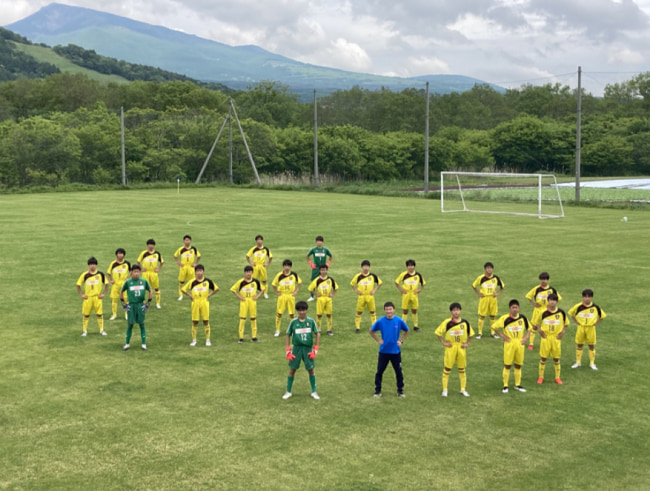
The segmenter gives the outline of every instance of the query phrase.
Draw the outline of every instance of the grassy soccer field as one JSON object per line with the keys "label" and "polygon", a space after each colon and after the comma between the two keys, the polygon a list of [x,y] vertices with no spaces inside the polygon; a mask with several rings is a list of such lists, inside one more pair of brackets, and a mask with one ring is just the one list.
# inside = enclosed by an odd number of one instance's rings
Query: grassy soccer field
{"label": "grassy soccer field", "polygon": [[[650,486],[647,369],[647,291],[650,212],[569,208],[564,219],[549,220],[505,215],[441,214],[439,202],[420,199],[218,188],[187,190],[160,190],[0,196],[0,296],[2,303],[0,382],[0,487],[12,489],[538,489],[646,489]],[[499,313],[506,313],[509,298],[519,298],[525,316],[533,310],[524,297],[542,271],[548,271],[566,310],[581,300],[580,290],[589,287],[609,317],[598,327],[597,372],[589,370],[586,348],[581,369],[573,370],[575,325],[571,325],[563,341],[562,386],[554,385],[552,362],[546,368],[546,384],[536,386],[538,351],[526,353],[522,382],[529,392],[501,394],[502,342],[486,337],[472,342],[468,352],[468,399],[459,395],[457,369],[451,373],[448,399],[440,398],[443,348],[433,333],[453,300],[463,304],[463,314],[475,327],[477,299],[470,286],[488,259],[507,286],[499,301]],[[315,367],[321,401],[311,400],[307,374],[302,367],[296,374],[292,399],[283,401],[287,372],[283,337],[274,338],[275,300],[258,301],[260,345],[251,343],[248,323],[244,345],[236,344],[238,301],[228,289],[243,275],[244,257],[259,232],[274,255],[269,275],[279,272],[282,260],[289,257],[306,284],[310,275],[304,256],[320,233],[335,257],[330,271],[341,287],[334,300],[334,337],[324,336]],[[132,263],[152,236],[166,262],[161,274],[162,310],[151,309],[147,317],[149,352],[139,351],[139,330],[135,328],[131,351],[123,352],[125,320],[105,321],[108,337],[99,336],[95,319],[91,317],[88,337],[81,338],[81,301],[73,286],[93,254],[105,272],[117,247],[124,247]],[[382,399],[372,398],[377,346],[366,332],[370,318],[364,313],[361,335],[354,334],[355,297],[349,283],[364,258],[385,283],[376,295],[378,303],[401,300],[393,281],[412,257],[428,283],[421,296],[420,333],[411,332],[403,348],[406,399],[395,397],[393,370],[386,370]],[[177,301],[177,267],[172,257],[187,232],[202,254],[206,273],[222,290],[211,299],[212,348],[205,348],[201,325],[198,346],[191,349],[189,300]],[[106,320],[110,315],[110,299],[103,300]],[[298,299],[308,297],[305,283]]]}

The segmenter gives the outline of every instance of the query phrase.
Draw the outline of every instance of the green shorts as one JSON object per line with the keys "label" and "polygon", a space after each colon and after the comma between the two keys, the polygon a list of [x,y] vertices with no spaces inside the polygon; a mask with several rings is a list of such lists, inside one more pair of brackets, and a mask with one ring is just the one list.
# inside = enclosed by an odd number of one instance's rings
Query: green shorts
{"label": "green shorts", "polygon": [[303,360],[304,364],[306,370],[313,370],[315,365],[315,360],[309,359],[308,353],[312,351],[312,347],[308,346],[294,345],[292,351],[296,358],[289,362],[289,367],[294,370],[297,370],[300,366],[301,360]]}
{"label": "green shorts", "polygon": [[127,313],[127,323],[131,325],[138,324],[142,325],[145,321],[145,312],[142,311],[143,303],[139,303],[135,304],[130,304],[131,308]]}

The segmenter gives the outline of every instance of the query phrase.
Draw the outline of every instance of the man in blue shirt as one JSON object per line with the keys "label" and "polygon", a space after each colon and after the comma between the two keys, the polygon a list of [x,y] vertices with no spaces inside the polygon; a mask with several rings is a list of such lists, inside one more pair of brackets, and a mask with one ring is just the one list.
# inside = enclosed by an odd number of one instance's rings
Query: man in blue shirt
{"label": "man in blue shirt", "polygon": [[[383,374],[390,361],[395,372],[397,385],[397,395],[404,398],[403,388],[404,384],[401,363],[401,347],[408,334],[409,329],[406,323],[399,317],[395,317],[395,305],[391,302],[386,302],[384,305],[385,316],[378,319],[369,330],[371,337],[380,345],[379,349],[377,371],[375,377],[375,392],[374,397],[381,397],[381,390]],[[381,339],[374,333],[381,331]],[[400,339],[401,331],[405,331],[403,335]]]}

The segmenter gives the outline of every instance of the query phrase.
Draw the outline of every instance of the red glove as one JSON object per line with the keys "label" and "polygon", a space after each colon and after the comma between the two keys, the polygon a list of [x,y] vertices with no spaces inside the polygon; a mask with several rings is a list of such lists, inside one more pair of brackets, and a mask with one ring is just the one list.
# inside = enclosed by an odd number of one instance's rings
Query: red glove
{"label": "red glove", "polygon": [[313,360],[314,359],[316,358],[318,351],[319,347],[318,345],[314,345],[312,351],[308,353],[309,358]]}
{"label": "red glove", "polygon": [[307,263],[310,265],[311,269],[315,269],[316,267],[316,266],[311,260]]}
{"label": "red glove", "polygon": [[331,264],[331,260],[328,260],[326,263],[327,266],[329,267]]}
{"label": "red glove", "polygon": [[290,346],[286,346],[286,359],[290,361],[294,360],[297,357],[291,352],[291,348]]}

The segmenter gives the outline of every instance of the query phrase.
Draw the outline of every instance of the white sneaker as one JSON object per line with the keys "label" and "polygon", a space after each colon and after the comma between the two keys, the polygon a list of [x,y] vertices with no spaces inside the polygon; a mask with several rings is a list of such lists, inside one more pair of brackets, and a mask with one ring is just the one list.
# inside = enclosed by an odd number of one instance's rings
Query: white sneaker
{"label": "white sneaker", "polygon": [[589,367],[593,370],[598,370],[597,366],[594,364],[590,364]]}
{"label": "white sneaker", "polygon": [[210,347],[211,346],[211,342],[208,338],[205,343],[206,347]]}
{"label": "white sneaker", "polygon": [[191,348],[192,347],[196,346],[197,342],[198,341],[194,340],[190,343]]}
{"label": "white sneaker", "polygon": [[315,392],[312,392],[311,395],[312,398],[316,400],[320,400],[320,399],[319,395]]}
{"label": "white sneaker", "polygon": [[448,396],[448,392],[447,390],[443,390],[441,395],[442,397],[446,397]]}
{"label": "white sneaker", "polygon": [[147,348],[146,344],[142,344],[141,347],[142,350],[147,351],[148,348]]}
{"label": "white sneaker", "polygon": [[275,337],[279,337],[280,333],[279,331],[275,331],[274,336]]}
{"label": "white sneaker", "polygon": [[314,297],[310,297],[307,301],[307,302],[311,302],[314,301]]}
{"label": "white sneaker", "polygon": [[460,393],[462,395],[465,397],[470,397],[470,394],[465,390],[461,390]]}
{"label": "white sneaker", "polygon": [[130,345],[129,344],[125,344],[122,349],[122,351],[125,351],[129,349],[130,347]]}
{"label": "white sneaker", "polygon": [[380,392],[377,393],[377,391],[373,396],[374,398],[378,398],[382,397],[382,393]]}
{"label": "white sneaker", "polygon": [[265,293],[264,296],[265,299],[268,299],[269,298],[268,294]]}
{"label": "white sneaker", "polygon": [[513,387],[518,391],[524,393],[526,392],[526,389],[521,386],[517,386]]}
{"label": "white sneaker", "polygon": [[580,368],[581,366],[581,364],[577,362],[572,365],[571,364],[571,368]]}
{"label": "white sneaker", "polygon": [[112,315],[109,319],[109,321],[112,321],[116,319],[117,317],[117,315]]}
{"label": "white sneaker", "polygon": [[158,303],[157,305],[156,303],[156,308],[159,309],[161,309],[161,305]]}
{"label": "white sneaker", "polygon": [[282,400],[283,399],[285,400],[290,398],[291,396],[292,398],[292,394],[291,392],[287,392],[282,396]]}
{"label": "white sneaker", "polygon": [[508,387],[503,387],[502,392],[504,394],[508,393],[509,390]]}
{"label": "white sneaker", "polygon": [[475,339],[481,339],[482,336],[479,334],[475,336]]}
{"label": "white sneaker", "polygon": [[106,331],[102,330],[101,332],[100,330],[100,334],[103,336],[107,336],[107,335]]}
{"label": "white sneaker", "polygon": [[81,336],[84,337],[88,336],[87,335],[87,332],[86,331],[82,331],[82,332]]}
{"label": "white sneaker", "polygon": [[179,295],[178,301],[182,301],[183,299],[183,295],[181,295],[180,297]]}

